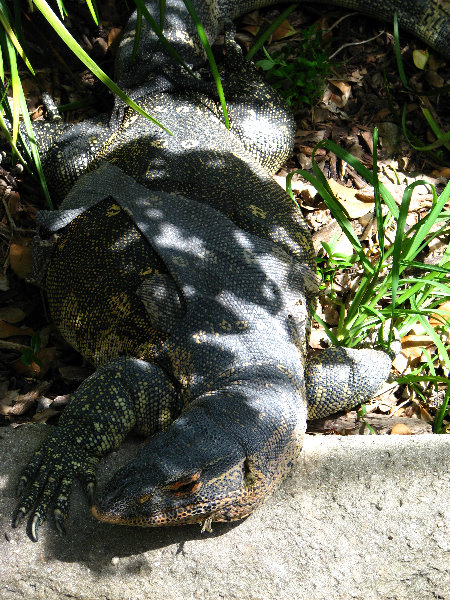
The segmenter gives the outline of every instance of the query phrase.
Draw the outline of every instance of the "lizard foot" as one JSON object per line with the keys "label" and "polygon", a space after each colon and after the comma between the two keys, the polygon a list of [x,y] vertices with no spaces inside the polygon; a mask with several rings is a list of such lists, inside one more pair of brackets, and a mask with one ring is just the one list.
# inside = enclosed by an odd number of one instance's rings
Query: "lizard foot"
{"label": "lizard foot", "polygon": [[34,456],[22,473],[19,483],[17,492],[21,498],[13,518],[13,527],[17,527],[27,514],[31,511],[28,523],[28,531],[32,541],[38,541],[38,528],[45,520],[50,505],[55,499],[54,510],[54,516],[57,529],[60,533],[64,534],[64,521],[68,515],[70,494],[74,479],[80,479],[91,503],[94,495],[96,467],[99,459],[91,455],[78,445],[76,440],[69,439],[65,431],[61,429],[54,434],[47,438],[39,450],[35,452]]}

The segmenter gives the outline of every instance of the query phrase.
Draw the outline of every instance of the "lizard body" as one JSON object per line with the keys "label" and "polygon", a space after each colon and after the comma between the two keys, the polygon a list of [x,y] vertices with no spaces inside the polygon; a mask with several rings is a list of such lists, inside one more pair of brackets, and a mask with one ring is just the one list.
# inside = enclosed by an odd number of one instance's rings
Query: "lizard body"
{"label": "lizard body", "polygon": [[[113,113],[75,125],[45,123],[35,129],[49,183],[64,202],[58,211],[38,215],[39,237],[35,246],[36,269],[47,290],[52,317],[66,339],[99,369],[76,390],[56,432],[48,438],[22,473],[22,486],[32,483],[19,504],[15,524],[31,510],[30,528],[33,539],[53,500],[57,527],[62,530],[74,478],[81,478],[93,502],[97,460],[118,446],[131,430],[151,437],[133,461],[118,472],[92,506],[98,519],[121,524],[155,525],[234,520],[246,516],[259,505],[285,473],[301,449],[307,418],[319,417],[369,399],[389,374],[391,361],[383,351],[334,348],[308,361],[309,301],[316,295],[315,260],[310,235],[300,212],[270,176],[290,152],[293,141],[293,120],[284,104],[243,59],[227,31],[227,59],[224,69],[225,88],[229,82],[231,129],[224,128],[217,100],[206,83],[186,76],[161,47],[156,37],[145,25],[136,61],[130,62],[136,16],[130,18],[117,61],[117,79],[137,103],[172,130],[173,136],[117,102]],[[436,2],[342,2],[387,18],[398,7],[402,24],[423,35],[417,13],[430,6],[436,28],[428,39],[448,55],[448,12]],[[166,8],[164,33],[194,71],[204,65],[205,57],[183,2],[170,0]],[[200,0],[194,3],[211,42],[225,21],[270,1]],[[155,16],[157,1],[145,3]]]}

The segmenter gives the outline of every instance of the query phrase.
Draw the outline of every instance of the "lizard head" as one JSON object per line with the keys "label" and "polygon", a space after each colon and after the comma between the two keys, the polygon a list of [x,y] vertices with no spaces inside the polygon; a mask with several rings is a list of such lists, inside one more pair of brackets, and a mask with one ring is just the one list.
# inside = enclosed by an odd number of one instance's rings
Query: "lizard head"
{"label": "lizard head", "polygon": [[132,461],[119,470],[110,481],[92,508],[93,516],[102,521],[117,524],[147,526],[180,525],[210,521],[231,521],[246,517],[263,499],[266,491],[266,479],[256,467],[255,463],[246,453],[239,441],[211,419],[204,410],[198,408],[189,411],[177,419],[168,429],[153,436]]}

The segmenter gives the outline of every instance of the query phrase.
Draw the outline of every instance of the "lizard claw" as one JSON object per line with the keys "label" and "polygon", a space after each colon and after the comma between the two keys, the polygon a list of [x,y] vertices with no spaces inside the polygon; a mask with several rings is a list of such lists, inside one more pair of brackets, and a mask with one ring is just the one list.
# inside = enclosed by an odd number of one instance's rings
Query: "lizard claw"
{"label": "lizard claw", "polygon": [[38,514],[34,514],[31,523],[30,527],[31,539],[35,542],[39,541],[38,540],[38,529],[41,523],[40,515]]}
{"label": "lizard claw", "polygon": [[94,503],[95,491],[95,482],[91,481],[87,484],[86,488],[86,492],[88,501],[91,507]]}
{"label": "lizard claw", "polygon": [[13,528],[17,528],[23,520],[27,512],[26,508],[20,507],[17,511],[16,515],[13,519],[12,526]]}
{"label": "lizard claw", "polygon": [[22,475],[17,486],[16,496],[21,497],[26,486],[28,482],[28,478],[26,476]]}
{"label": "lizard claw", "polygon": [[60,510],[56,509],[54,512],[55,525],[56,525],[57,530],[60,534],[64,536],[66,532],[64,524],[64,518]]}

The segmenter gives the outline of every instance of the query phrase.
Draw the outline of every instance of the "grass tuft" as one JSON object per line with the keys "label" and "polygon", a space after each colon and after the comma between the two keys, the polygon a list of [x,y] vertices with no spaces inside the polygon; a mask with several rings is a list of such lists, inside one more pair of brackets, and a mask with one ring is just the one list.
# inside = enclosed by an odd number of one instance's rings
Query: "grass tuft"
{"label": "grass tuft", "polygon": [[[438,197],[433,186],[424,181],[417,181],[405,188],[399,211],[391,194],[378,179],[376,172],[376,154],[374,150],[374,170],[370,171],[353,156],[329,140],[317,144],[313,154],[313,174],[303,170],[295,171],[315,187],[352,245],[354,253],[351,257],[335,254],[333,242],[323,245],[326,254],[318,259],[318,269],[323,281],[322,289],[340,313],[336,330],[325,329],[333,344],[351,347],[358,346],[375,333],[383,340],[382,330],[386,322],[390,326],[389,340],[381,342],[388,351],[395,329],[401,338],[409,334],[419,324],[437,349],[434,356],[425,353],[427,359],[409,374],[399,378],[397,382],[411,386],[419,396],[424,397],[423,386],[433,385],[435,397],[444,384],[449,382],[450,362],[448,347],[443,341],[450,331],[450,319],[447,312],[438,307],[450,298],[450,250],[447,246],[438,264],[429,266],[419,259],[422,252],[436,237],[450,238],[450,214],[446,207],[450,197],[450,182]],[[378,252],[369,254],[361,245],[346,213],[329,187],[314,158],[317,148],[327,148],[352,167],[379,191],[379,206],[376,211],[378,238]],[[429,186],[433,194],[432,208],[422,219],[407,231],[405,226],[408,210],[415,188],[421,185]],[[346,304],[337,299],[332,286],[336,275],[349,268],[357,271],[358,283],[355,295]],[[448,391],[437,410],[434,432],[442,432],[444,417],[449,416]],[[384,232],[389,228],[395,228],[395,242],[389,247]],[[431,316],[441,316],[443,322],[436,326],[429,324]],[[293,172],[287,178],[287,190],[293,199],[291,184]],[[325,325],[317,314],[313,313],[319,324]],[[382,216],[382,203],[388,215]],[[375,129],[374,148],[376,148],[377,133]]]}
{"label": "grass tuft", "polygon": [[323,44],[322,31],[316,25],[312,26],[302,31],[303,39],[301,44],[287,44],[271,56],[266,49],[262,48],[266,58],[258,61],[254,64],[265,72],[265,78],[280,94],[294,111],[303,105],[312,106],[317,103],[323,94],[325,82],[331,71],[331,63]]}

